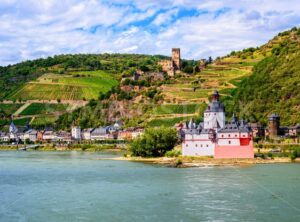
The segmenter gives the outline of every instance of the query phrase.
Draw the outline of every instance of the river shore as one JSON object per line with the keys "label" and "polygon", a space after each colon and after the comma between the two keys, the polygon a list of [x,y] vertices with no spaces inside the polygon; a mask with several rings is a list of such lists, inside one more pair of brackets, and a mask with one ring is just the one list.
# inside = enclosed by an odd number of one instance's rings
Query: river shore
{"label": "river shore", "polygon": [[[184,168],[191,167],[200,167],[223,166],[247,166],[257,164],[266,164],[289,163],[295,162],[300,164],[300,157],[292,161],[291,158],[285,157],[278,157],[263,159],[264,158],[244,159],[215,159],[211,157],[159,157],[153,158],[133,157],[124,155],[126,156],[120,156],[108,158],[97,158],[95,159],[100,160],[127,161],[145,163],[159,165],[170,167]],[[74,148],[46,146],[42,146],[37,149],[31,151],[43,152],[60,151],[65,152],[69,151],[88,152],[109,152],[118,154],[122,155],[127,151],[119,148],[103,147],[91,147],[86,149],[78,148]],[[17,150],[17,146],[0,146],[0,151],[13,151]]]}
{"label": "river shore", "polygon": [[252,159],[216,159],[209,157],[164,157],[152,158],[132,157],[115,157],[111,158],[104,158],[106,159],[120,161],[128,161],[145,163],[162,165],[165,166],[182,168],[191,167],[199,167],[222,166],[244,166],[258,164],[268,164],[283,163],[300,162],[299,158],[294,161],[293,162],[290,158],[284,157],[269,159],[256,158]]}

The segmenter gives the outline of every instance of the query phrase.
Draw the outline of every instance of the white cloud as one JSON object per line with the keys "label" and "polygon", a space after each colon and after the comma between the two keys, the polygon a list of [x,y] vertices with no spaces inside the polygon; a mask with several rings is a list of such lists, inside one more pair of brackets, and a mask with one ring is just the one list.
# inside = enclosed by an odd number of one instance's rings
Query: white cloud
{"label": "white cloud", "polygon": [[81,53],[126,52],[152,54],[170,54],[170,47],[182,47],[182,55],[186,58],[198,59],[203,57],[224,55],[231,51],[262,44],[279,32],[291,27],[300,25],[300,5],[297,0],[290,0],[288,4],[284,1],[278,0],[246,0],[242,1],[230,0],[205,0],[201,1],[187,0],[162,0],[158,1],[148,0],[66,0],[62,1],[54,0],[0,0],[0,65],[5,65],[29,59],[64,53]]}
{"label": "white cloud", "polygon": [[177,16],[179,10],[177,9],[174,9],[167,11],[163,13],[158,14],[153,22],[154,25],[158,26],[170,23],[175,16]]}

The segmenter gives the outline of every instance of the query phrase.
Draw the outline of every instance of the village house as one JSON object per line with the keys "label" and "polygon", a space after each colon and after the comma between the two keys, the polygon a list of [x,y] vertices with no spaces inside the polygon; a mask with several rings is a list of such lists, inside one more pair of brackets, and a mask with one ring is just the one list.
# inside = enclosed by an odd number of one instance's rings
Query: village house
{"label": "village house", "polygon": [[42,141],[51,142],[51,141],[55,141],[57,138],[57,133],[51,128],[47,128],[43,131],[42,136]]}
{"label": "village house", "polygon": [[137,138],[137,137],[142,135],[144,133],[144,129],[140,128],[129,128],[125,130],[118,131],[118,139],[121,140],[131,140]]}
{"label": "village house", "polygon": [[288,135],[291,137],[296,137],[300,135],[300,124],[298,124],[295,126],[289,127],[288,131]]}
{"label": "village house", "polygon": [[99,140],[103,140],[114,139],[114,135],[111,133],[110,128],[109,126],[105,126],[107,127],[102,127],[96,128],[91,131],[91,139],[92,141]]}
{"label": "village house", "polygon": [[87,128],[89,129],[84,129],[81,134],[81,138],[84,140],[91,140],[91,133],[93,129],[94,128]]}
{"label": "village house", "polygon": [[36,142],[37,140],[37,134],[38,134],[37,130],[33,129],[29,129],[31,130],[27,130],[24,134],[23,140],[24,138],[24,140],[28,140],[32,142]]}
{"label": "village house", "polygon": [[251,128],[243,121],[239,121],[234,115],[230,123],[225,124],[225,109],[219,98],[219,94],[216,90],[213,95],[212,101],[204,113],[204,122],[197,125],[193,120],[183,126],[184,137],[182,145],[182,154],[185,156],[212,156],[217,159],[226,158],[254,158],[252,135]]}
{"label": "village house", "polygon": [[56,141],[60,142],[64,142],[68,143],[72,142],[72,138],[73,139],[70,132],[61,131],[57,133],[56,137]]}
{"label": "village house", "polygon": [[4,132],[0,132],[0,141],[3,142],[9,142],[10,140],[9,134]]}
{"label": "village house", "polygon": [[249,126],[251,128],[253,136],[253,138],[260,137],[258,138],[263,138],[265,135],[265,130],[263,126],[259,123],[250,123]]}
{"label": "village house", "polygon": [[81,130],[80,126],[72,126],[71,131],[71,136],[73,140],[81,140]]}

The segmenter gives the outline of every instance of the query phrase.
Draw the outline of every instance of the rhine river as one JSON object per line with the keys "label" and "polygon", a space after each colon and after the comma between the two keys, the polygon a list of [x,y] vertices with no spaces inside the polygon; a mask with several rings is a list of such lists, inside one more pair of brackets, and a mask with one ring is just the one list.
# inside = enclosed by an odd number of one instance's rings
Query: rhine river
{"label": "rhine river", "polygon": [[46,222],[71,221],[126,221],[130,222],[137,221],[248,221],[300,221],[300,164],[284,164],[260,165],[245,167],[212,167],[179,169],[122,161],[101,160],[97,159],[111,154],[70,152],[0,152],[0,221],[6,222],[15,221]]}

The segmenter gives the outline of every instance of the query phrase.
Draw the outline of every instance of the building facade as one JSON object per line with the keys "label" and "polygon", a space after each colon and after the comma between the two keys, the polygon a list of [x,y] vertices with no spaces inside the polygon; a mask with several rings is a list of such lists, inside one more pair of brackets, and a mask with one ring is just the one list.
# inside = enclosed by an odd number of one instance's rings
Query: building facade
{"label": "building facade", "polygon": [[182,154],[185,156],[212,156],[217,159],[228,158],[254,158],[252,135],[251,129],[245,121],[240,121],[233,115],[231,122],[226,124],[225,121],[225,109],[223,105],[219,100],[219,94],[215,90],[212,100],[204,114],[204,123],[199,123],[198,125],[192,120],[182,128],[184,136],[182,146]]}
{"label": "building facade", "polygon": [[72,139],[77,140],[81,140],[81,130],[80,126],[72,126],[71,131],[71,133]]}

